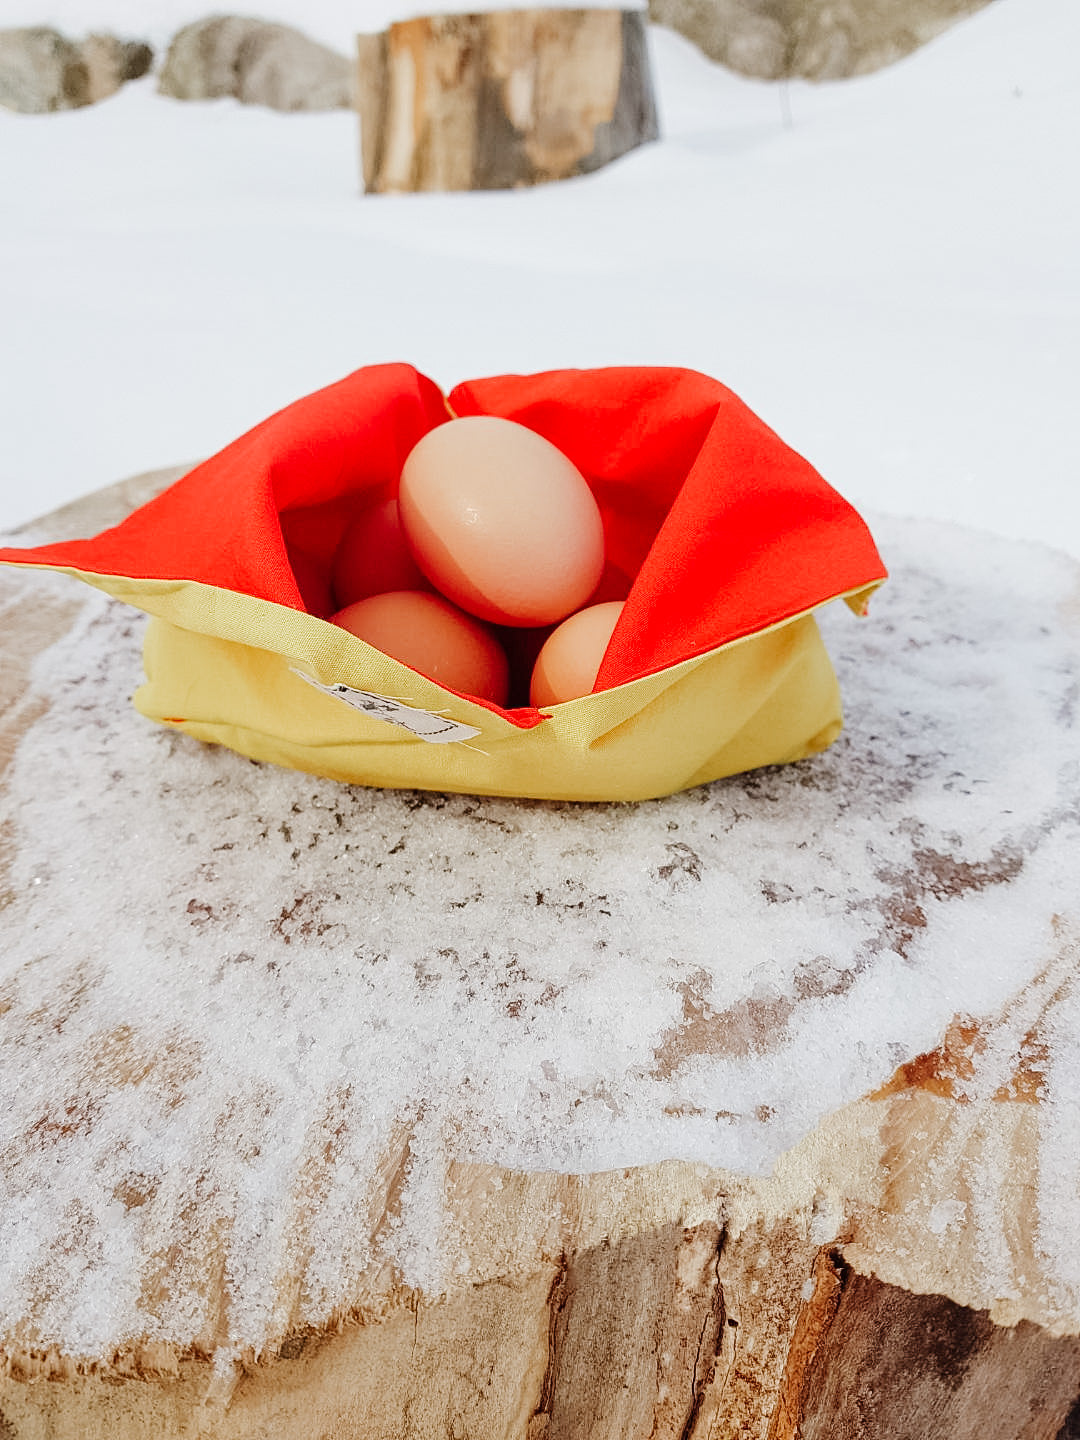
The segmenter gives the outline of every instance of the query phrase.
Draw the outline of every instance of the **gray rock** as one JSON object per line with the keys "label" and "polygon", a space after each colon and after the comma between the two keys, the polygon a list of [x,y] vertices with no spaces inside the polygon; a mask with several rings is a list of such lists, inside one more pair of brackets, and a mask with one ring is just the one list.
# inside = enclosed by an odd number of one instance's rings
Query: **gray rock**
{"label": "gray rock", "polygon": [[115,93],[125,81],[144,75],[154,60],[150,46],[104,34],[95,34],[78,43],[45,26],[18,29],[0,30],[0,106],[24,113],[47,113],[84,106]]}
{"label": "gray rock", "polygon": [[650,0],[649,18],[680,32],[696,44],[708,56],[743,74],[766,79],[779,78],[787,74],[789,41],[784,13],[786,0]]}
{"label": "gray rock", "polygon": [[0,31],[0,103],[9,109],[24,113],[46,113],[87,103],[88,77],[76,46],[57,31],[43,27]]}
{"label": "gray rock", "polygon": [[159,83],[160,93],[174,98],[192,100],[229,97],[283,111],[346,109],[354,104],[351,61],[288,26],[241,17],[217,16],[183,27],[171,41]]}
{"label": "gray rock", "polygon": [[741,73],[766,79],[796,76],[816,80],[830,80],[870,72],[903,57],[963,17],[981,8],[990,0],[649,0],[650,17],[683,33],[710,57]]}

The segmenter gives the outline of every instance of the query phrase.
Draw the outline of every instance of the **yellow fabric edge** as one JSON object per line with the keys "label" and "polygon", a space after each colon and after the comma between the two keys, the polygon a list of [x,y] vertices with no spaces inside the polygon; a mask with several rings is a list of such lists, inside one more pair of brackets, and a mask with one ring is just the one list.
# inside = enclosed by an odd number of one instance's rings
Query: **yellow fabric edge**
{"label": "yellow fabric edge", "polygon": [[[531,733],[526,729],[420,675],[330,622],[278,603],[193,580],[124,577],[32,562],[5,561],[14,568],[46,570],[70,576],[146,612],[189,630],[318,664],[327,663],[356,675],[358,668],[383,672],[391,688],[381,689],[349,679],[349,673],[316,675],[325,683],[356,684],[357,688],[372,688],[423,709],[438,711],[454,706],[455,718],[495,735]],[[841,599],[858,615],[865,615],[869,597],[885,582],[875,581],[825,598],[756,632],[733,639],[663,670],[540,711],[551,718],[594,707],[605,700],[647,692],[658,683],[668,683],[718,655],[783,628]],[[208,604],[189,605],[192,594],[207,598]],[[140,603],[140,596],[152,597],[154,604]],[[233,612],[243,612],[240,624]],[[230,623],[215,624],[224,616]]]}
{"label": "yellow fabric edge", "polygon": [[[577,800],[647,799],[753,767],[804,758],[831,743],[841,728],[839,689],[811,614],[837,598],[864,603],[873,585],[834,595],[800,613],[655,674],[548,709],[540,725],[527,730],[438,686],[326,621],[267,601],[193,581],[143,580],[30,564],[22,568],[56,568],[152,614],[147,640],[147,683],[136,695],[136,706],[149,717],[256,758],[354,783]],[[462,721],[482,732],[467,744],[433,745],[321,694],[291,673],[297,668],[327,684],[343,683]]]}
{"label": "yellow fabric edge", "polygon": [[559,725],[558,717],[531,731],[516,730],[501,740],[483,736],[467,743],[432,745],[311,689],[296,679],[280,657],[180,629],[155,618],[146,631],[148,684],[135,696],[138,709],[151,718],[167,721],[202,740],[223,744],[246,755],[351,783],[576,800],[626,800],[651,798],[741,770],[802,758],[834,740],[841,722],[838,687],[812,615],[753,642],[730,648],[620,715],[593,706],[591,727]]}

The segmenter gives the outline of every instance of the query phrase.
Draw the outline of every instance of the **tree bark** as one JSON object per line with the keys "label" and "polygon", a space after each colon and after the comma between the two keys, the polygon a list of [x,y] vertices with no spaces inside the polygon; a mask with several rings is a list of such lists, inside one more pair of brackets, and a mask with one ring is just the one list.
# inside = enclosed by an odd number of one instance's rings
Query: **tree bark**
{"label": "tree bark", "polygon": [[643,12],[607,10],[524,10],[415,19],[393,25],[383,34],[358,36],[358,97],[364,189],[370,192],[439,191],[510,188],[590,172],[658,135]]}

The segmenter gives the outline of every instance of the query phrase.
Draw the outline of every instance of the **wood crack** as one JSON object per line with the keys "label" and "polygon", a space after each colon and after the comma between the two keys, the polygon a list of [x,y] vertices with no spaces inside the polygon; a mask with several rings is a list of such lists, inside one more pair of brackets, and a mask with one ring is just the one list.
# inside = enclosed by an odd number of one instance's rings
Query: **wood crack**
{"label": "wood crack", "polygon": [[691,1381],[690,1411],[678,1440],[692,1440],[704,1398],[714,1382],[717,1364],[722,1347],[727,1318],[725,1299],[720,1276],[722,1256],[727,1238],[727,1228],[721,1227],[712,1265],[713,1282],[711,1301],[701,1325]]}
{"label": "wood crack", "polygon": [[548,1319],[548,1345],[547,1362],[538,1404],[528,1423],[526,1440],[544,1440],[548,1432],[559,1362],[560,1342],[560,1321],[567,1301],[569,1257],[564,1252],[559,1255],[548,1295],[547,1305]]}

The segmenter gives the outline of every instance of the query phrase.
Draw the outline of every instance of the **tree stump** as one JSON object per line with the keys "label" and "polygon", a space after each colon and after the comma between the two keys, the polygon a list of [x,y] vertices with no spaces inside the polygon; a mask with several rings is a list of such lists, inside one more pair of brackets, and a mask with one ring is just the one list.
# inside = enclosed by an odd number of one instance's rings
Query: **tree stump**
{"label": "tree stump", "polygon": [[[1068,559],[937,526],[883,520],[876,531],[894,570],[890,608],[856,632],[839,616],[836,635],[851,738],[826,756],[636,806],[577,806],[352,789],[266,767],[145,725],[126,704],[139,663],[138,618],[61,578],[0,570],[0,1085],[5,1096],[0,1166],[0,1436],[5,1440],[299,1440],[446,1440],[983,1440],[1074,1440],[1080,1433],[1080,1272],[1075,1262],[1080,1166],[1076,1111],[1080,912],[1073,889],[1078,802],[1075,688],[1080,572]],[[34,526],[35,538],[61,538],[114,524],[176,471],[95,495]],[[927,1047],[901,1055],[859,987],[884,985],[894,1007],[917,994]],[[604,1020],[624,1026],[597,1076],[557,1073],[558,1036],[581,1025],[581,1066],[611,1044]],[[646,894],[634,942],[612,956],[611,915]],[[578,1168],[509,1161],[527,1130]],[[880,1082],[863,1091],[843,1079],[855,1055],[881,1046]],[[739,988],[730,975],[758,931],[773,945]],[[412,922],[379,941],[378,918],[402,893]],[[853,878],[836,859],[849,833],[872,862]],[[110,819],[135,801],[138,834],[125,838]],[[723,944],[713,984],[692,954]],[[635,1161],[657,1137],[680,1160]],[[258,861],[243,889],[229,875],[245,852]],[[1015,720],[1037,761],[1007,744]],[[502,907],[473,889],[478,866]],[[386,1104],[387,1071],[403,1088]]]}
{"label": "tree stump", "polygon": [[415,19],[392,25],[384,34],[358,36],[358,97],[364,189],[369,192],[448,191],[510,188],[591,172],[659,134],[647,50],[645,13],[639,10],[512,10]]}

